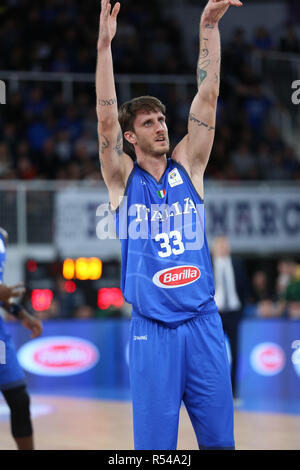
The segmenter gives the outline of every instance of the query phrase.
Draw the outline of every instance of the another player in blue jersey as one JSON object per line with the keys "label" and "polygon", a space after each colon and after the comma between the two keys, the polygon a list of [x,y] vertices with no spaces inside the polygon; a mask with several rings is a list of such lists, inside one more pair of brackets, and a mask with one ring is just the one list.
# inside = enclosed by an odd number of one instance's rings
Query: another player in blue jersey
{"label": "another player in blue jersey", "polygon": [[[187,134],[167,159],[169,144],[164,105],[157,99],[149,96],[136,98],[122,105],[118,111],[112,61],[111,42],[116,32],[116,21],[120,8],[119,2],[111,9],[110,0],[102,0],[101,8],[96,81],[99,153],[103,177],[108,189],[111,207],[115,212],[116,224],[122,250],[122,289],[125,299],[132,304],[132,316],[130,334],[130,376],[133,406],[134,440],[136,449],[176,449],[180,406],[184,402],[192,422],[200,449],[231,449],[235,448],[233,426],[233,403],[229,368],[221,320],[214,299],[214,284],[210,257],[205,232],[203,176],[214,140],[217,101],[219,92],[221,50],[218,23],[230,6],[242,6],[239,0],[209,0],[200,20],[200,49],[197,74],[198,90],[190,108]],[[136,158],[128,156],[130,146]]]}
{"label": "another player in blue jersey", "polygon": [[[5,345],[5,360],[0,360],[0,389],[10,409],[11,423],[11,431],[19,450],[34,450],[32,425],[30,415],[30,401],[26,386],[25,377],[23,372],[18,362],[15,349],[10,336],[5,329],[3,320],[0,316],[0,342]],[[10,314],[19,319],[25,327],[31,330],[33,339],[42,333],[42,326],[39,320],[30,315],[21,305],[11,301],[11,294],[16,295],[24,292],[22,285],[18,285],[11,288],[5,287],[0,298],[0,306]],[[0,288],[2,285],[6,259],[6,248],[8,240],[8,233],[0,227]]]}

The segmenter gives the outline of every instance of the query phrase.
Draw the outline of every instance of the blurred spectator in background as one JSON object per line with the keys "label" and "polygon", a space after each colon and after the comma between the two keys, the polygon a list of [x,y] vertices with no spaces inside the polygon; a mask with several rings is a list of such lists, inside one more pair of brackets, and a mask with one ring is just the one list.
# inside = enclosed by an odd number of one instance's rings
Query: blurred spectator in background
{"label": "blurred spectator in background", "polygon": [[251,50],[251,45],[247,42],[245,30],[241,28],[238,28],[233,31],[232,38],[224,46],[223,63],[225,73],[232,77],[239,73],[242,67],[246,62]]}
{"label": "blurred spectator in background", "polygon": [[231,155],[230,161],[238,175],[239,179],[255,179],[257,176],[257,168],[256,161],[254,155],[250,151],[247,144],[245,142],[241,142],[236,150]]}
{"label": "blurred spectator in background", "polygon": [[288,24],[286,27],[284,35],[282,36],[280,40],[279,47],[280,52],[294,53],[299,54],[300,52],[299,40],[292,25]]}
{"label": "blurred spectator in background", "polygon": [[263,270],[259,270],[254,273],[252,277],[252,295],[251,295],[253,303],[258,303],[263,300],[270,299],[272,298],[272,295],[271,290],[268,284],[268,279],[266,274]]}
{"label": "blurred spectator in background", "polygon": [[278,274],[276,282],[276,293],[278,298],[281,298],[284,294],[293,276],[294,272],[294,261],[291,259],[283,259],[278,262],[277,266],[277,270]]}
{"label": "blurred spectator in background", "polygon": [[56,280],[56,288],[54,294],[54,298],[52,304],[52,314],[61,318],[72,318],[77,310],[83,306],[87,304],[86,303],[83,293],[77,288],[74,292],[68,292],[66,289],[66,280],[62,277],[58,277]]}
{"label": "blurred spectator in background", "polygon": [[282,315],[277,308],[275,288],[273,289],[270,282],[266,272],[262,268],[253,273],[251,281],[251,295],[248,303],[246,307],[245,312],[246,316],[256,318],[271,318]]}
{"label": "blurred spectator in background", "polygon": [[74,318],[83,320],[93,318],[94,316],[94,312],[92,308],[90,306],[86,305],[82,305],[75,310],[74,314]]}
{"label": "blurred spectator in background", "polygon": [[272,40],[269,32],[265,27],[261,26],[260,26],[255,29],[253,41],[253,45],[255,49],[262,51],[267,51],[271,49],[272,47]]}
{"label": "blurred spectator in background", "polygon": [[224,331],[228,337],[230,344],[232,361],[231,370],[231,374],[233,397],[237,398],[236,381],[236,369],[238,353],[238,330],[240,319],[241,321],[244,306],[249,297],[249,289],[248,276],[243,261],[240,259],[231,255],[231,249],[229,241],[226,236],[219,236],[214,239],[212,246],[212,256],[215,285],[215,300],[222,319],[223,327]]}
{"label": "blurred spectator in background", "polygon": [[253,131],[257,139],[263,136],[264,126],[269,114],[272,110],[274,104],[271,98],[267,92],[263,88],[262,84],[258,84],[252,88],[252,90],[246,98],[245,97],[244,103],[245,115],[247,123]]}
{"label": "blurred spectator in background", "polygon": [[[7,95],[8,106],[0,117],[0,179],[80,179],[96,181],[98,145],[93,86],[87,82],[36,81],[8,80]],[[267,77],[264,66],[262,76],[258,76],[252,56],[252,50],[269,51],[272,47],[271,35],[264,26],[255,29],[252,41],[248,40],[245,29],[234,28],[227,43],[223,43],[222,82],[217,111],[218,126],[210,164],[207,169],[206,178],[235,181],[262,179],[273,180],[300,180],[299,150],[289,145],[280,126],[268,125],[270,118],[277,116],[278,103],[269,93],[274,76],[272,67]],[[14,0],[1,8],[0,55],[0,68],[4,70],[77,73],[81,72],[94,74],[96,59],[95,43],[98,29],[98,16],[93,3],[55,0],[31,3]],[[189,42],[180,20],[170,10],[166,13],[160,1],[154,0],[148,5],[128,0],[123,5],[117,36],[113,43],[116,73],[135,74],[143,70],[147,74],[193,74],[198,47],[187,49]],[[168,119],[171,147],[185,135],[189,104],[197,83],[186,85],[150,83],[117,83],[117,93],[124,96],[151,94],[160,98],[169,110]],[[299,41],[291,22],[280,39],[279,32],[274,31],[274,39],[283,52],[299,52]],[[23,143],[27,141],[27,151]]]}
{"label": "blurred spectator in background", "polygon": [[272,299],[267,298],[263,300],[262,300],[257,304],[256,309],[256,316],[259,318],[267,319],[269,318],[273,318],[277,317],[282,316],[282,312],[279,311],[275,303]]}
{"label": "blurred spectator in background", "polygon": [[5,178],[8,174],[11,168],[12,162],[12,158],[7,144],[3,142],[1,143],[0,141],[0,179]]}
{"label": "blurred spectator in background", "polygon": [[[279,303],[279,312],[286,310],[288,318],[295,320],[296,319],[300,319],[300,266],[294,261],[290,261],[286,267],[285,265],[285,269],[288,268],[288,272],[284,274],[288,274],[289,278],[285,289],[282,294],[281,299]],[[281,267],[282,270],[282,264]]]}

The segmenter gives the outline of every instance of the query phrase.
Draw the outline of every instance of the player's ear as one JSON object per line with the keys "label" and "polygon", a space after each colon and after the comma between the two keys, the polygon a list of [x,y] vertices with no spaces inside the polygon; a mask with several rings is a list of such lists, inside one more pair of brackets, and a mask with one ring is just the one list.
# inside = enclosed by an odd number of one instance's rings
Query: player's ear
{"label": "player's ear", "polygon": [[124,136],[129,143],[133,145],[137,143],[137,141],[135,133],[131,131],[126,131],[124,134]]}

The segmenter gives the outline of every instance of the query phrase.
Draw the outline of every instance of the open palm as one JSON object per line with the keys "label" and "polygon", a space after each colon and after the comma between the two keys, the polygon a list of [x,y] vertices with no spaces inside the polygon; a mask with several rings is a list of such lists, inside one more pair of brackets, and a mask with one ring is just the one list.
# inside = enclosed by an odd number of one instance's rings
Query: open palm
{"label": "open palm", "polygon": [[205,12],[205,21],[207,21],[213,23],[217,23],[224,15],[230,6],[238,6],[236,7],[242,6],[242,2],[239,0],[209,0],[208,4],[206,5]]}
{"label": "open palm", "polygon": [[109,47],[116,33],[117,23],[117,16],[120,10],[120,3],[117,1],[111,13],[111,5],[110,0],[101,0],[101,6],[100,23],[99,32],[98,47]]}

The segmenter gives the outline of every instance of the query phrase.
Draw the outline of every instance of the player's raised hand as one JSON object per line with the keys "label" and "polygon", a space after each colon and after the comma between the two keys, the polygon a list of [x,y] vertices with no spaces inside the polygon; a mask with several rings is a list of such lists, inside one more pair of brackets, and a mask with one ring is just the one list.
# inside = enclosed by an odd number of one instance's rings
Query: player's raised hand
{"label": "player's raised hand", "polygon": [[41,321],[37,318],[36,318],[31,315],[24,309],[20,312],[20,313],[18,317],[24,327],[30,330],[32,334],[31,333],[31,338],[35,338],[41,335],[43,329]]}
{"label": "player's raised hand", "polygon": [[0,301],[4,302],[8,302],[9,299],[13,297],[18,297],[24,294],[26,290],[23,283],[20,283],[14,286],[0,285]]}
{"label": "player's raised hand", "polygon": [[101,48],[106,48],[110,46],[111,42],[114,37],[116,33],[117,23],[117,16],[120,10],[120,3],[118,2],[116,3],[111,12],[111,4],[110,0],[101,0],[101,9],[99,29],[98,45],[98,49]]}
{"label": "player's raised hand", "polygon": [[208,4],[207,4],[203,13],[203,20],[208,24],[212,25],[217,24],[224,15],[230,6],[242,7],[243,3],[239,0],[209,0]]}

